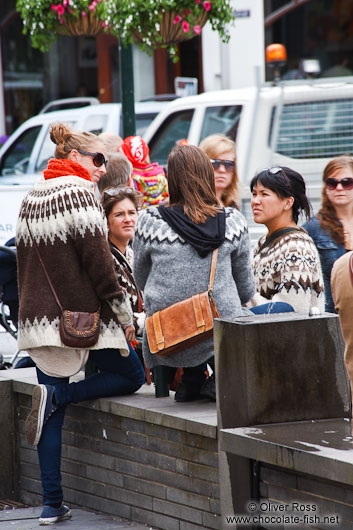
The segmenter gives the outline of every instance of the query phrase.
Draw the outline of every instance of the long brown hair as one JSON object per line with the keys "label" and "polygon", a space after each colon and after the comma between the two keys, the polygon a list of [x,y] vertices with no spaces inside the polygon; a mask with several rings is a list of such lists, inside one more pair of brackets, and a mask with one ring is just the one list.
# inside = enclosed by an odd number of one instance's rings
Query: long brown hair
{"label": "long brown hair", "polygon": [[325,182],[327,178],[333,176],[338,171],[342,169],[349,169],[353,172],[353,158],[349,155],[342,155],[331,160],[326,166],[323,173],[322,204],[322,205],[318,213],[318,218],[322,228],[330,231],[335,242],[344,245],[344,233],[342,224],[338,218],[334,205],[330,201],[327,195]]}
{"label": "long brown hair", "polygon": [[235,205],[239,195],[239,183],[236,162],[236,144],[232,139],[223,134],[214,134],[207,137],[201,142],[199,146],[207,155],[211,159],[218,159],[221,154],[231,151],[233,154],[235,165],[230,185],[223,191],[221,199],[225,206],[233,206]]}
{"label": "long brown hair", "polygon": [[207,155],[198,147],[192,145],[180,146],[178,145],[173,148],[168,157],[167,168],[168,185],[170,198],[170,207],[178,205],[183,206],[184,212],[194,223],[199,224],[205,222],[207,216],[215,217],[220,210],[217,199],[215,189],[213,168]]}

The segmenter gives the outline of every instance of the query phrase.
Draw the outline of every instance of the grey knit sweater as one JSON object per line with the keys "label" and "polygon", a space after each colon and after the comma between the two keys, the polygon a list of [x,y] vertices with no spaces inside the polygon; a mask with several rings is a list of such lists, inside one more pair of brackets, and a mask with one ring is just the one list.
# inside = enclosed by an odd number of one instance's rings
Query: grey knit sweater
{"label": "grey knit sweater", "polygon": [[[149,208],[141,213],[138,220],[134,242],[134,275],[138,286],[143,291],[147,316],[189,297],[207,290],[211,266],[211,253],[205,258],[201,258],[194,249],[163,220],[157,208]],[[254,281],[251,267],[250,244],[246,221],[240,212],[232,208],[226,208],[226,229],[225,240],[219,248],[214,284],[214,298],[221,317],[229,320],[252,313],[241,307],[254,295]],[[190,367],[198,365],[208,360],[214,354],[213,339],[209,340],[178,353],[168,356],[154,356],[149,349],[146,333],[143,335],[143,356],[148,367],[159,365]]]}

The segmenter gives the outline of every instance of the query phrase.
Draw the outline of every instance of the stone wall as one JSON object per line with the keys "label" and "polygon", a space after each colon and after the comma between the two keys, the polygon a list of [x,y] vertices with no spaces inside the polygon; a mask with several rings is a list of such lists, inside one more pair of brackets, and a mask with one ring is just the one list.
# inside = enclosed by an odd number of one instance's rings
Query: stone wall
{"label": "stone wall", "polygon": [[[113,398],[80,405],[72,405],[67,408],[63,431],[62,473],[65,500],[69,505],[116,515],[147,524],[155,529],[183,530],[220,529],[220,514],[218,460],[216,426],[194,422],[138,407],[127,406],[123,398]],[[24,422],[30,408],[32,386],[14,381],[13,385],[15,414],[15,453],[19,466],[15,496],[20,500],[31,505],[41,504],[41,486],[36,451],[27,444],[24,435]]]}

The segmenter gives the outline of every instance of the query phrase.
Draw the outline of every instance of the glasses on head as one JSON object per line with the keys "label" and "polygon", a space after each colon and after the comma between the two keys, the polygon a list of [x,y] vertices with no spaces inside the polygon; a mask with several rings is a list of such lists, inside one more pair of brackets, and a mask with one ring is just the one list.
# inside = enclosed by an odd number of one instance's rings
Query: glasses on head
{"label": "glasses on head", "polygon": [[222,164],[226,172],[233,172],[235,167],[235,162],[230,160],[212,159],[210,159],[210,161],[214,169],[217,170],[219,169]]}
{"label": "glasses on head", "polygon": [[135,188],[127,187],[120,187],[118,188],[109,188],[105,190],[104,189],[104,194],[111,196],[118,196],[123,192],[127,194],[132,194],[139,195],[141,194],[134,189]]}
{"label": "glasses on head", "polygon": [[341,185],[344,190],[349,190],[353,189],[353,178],[349,177],[344,178],[340,180],[338,180],[332,177],[328,177],[325,182],[326,188],[331,191],[336,189],[338,184],[342,184]]}
{"label": "glasses on head", "polygon": [[284,173],[282,168],[278,166],[279,167],[272,167],[268,169],[268,172],[274,175],[278,173]]}
{"label": "glasses on head", "polygon": [[104,164],[106,166],[107,166],[108,160],[106,160],[103,154],[99,152],[92,153],[79,149],[77,149],[78,152],[83,155],[90,156],[93,158],[93,163],[96,167],[100,167]]}

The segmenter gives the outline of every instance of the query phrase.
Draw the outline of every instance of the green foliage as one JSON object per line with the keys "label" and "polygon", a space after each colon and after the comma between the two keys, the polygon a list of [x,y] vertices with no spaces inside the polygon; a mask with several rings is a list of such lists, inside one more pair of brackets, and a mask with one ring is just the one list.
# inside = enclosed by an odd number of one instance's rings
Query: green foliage
{"label": "green foliage", "polygon": [[65,34],[65,21],[69,18],[76,18],[93,14],[102,24],[106,31],[116,36],[125,44],[132,43],[137,40],[141,49],[150,53],[159,46],[166,48],[171,57],[175,59],[177,36],[174,42],[164,43],[160,31],[164,12],[172,12],[172,23],[183,39],[192,37],[199,34],[207,18],[214,30],[218,32],[223,42],[227,42],[230,37],[226,26],[234,21],[230,0],[62,0],[56,4],[48,0],[17,0],[17,9],[23,19],[24,33],[29,33],[33,46],[38,48],[42,51],[47,51],[58,33]]}

